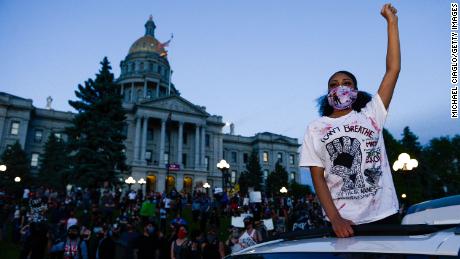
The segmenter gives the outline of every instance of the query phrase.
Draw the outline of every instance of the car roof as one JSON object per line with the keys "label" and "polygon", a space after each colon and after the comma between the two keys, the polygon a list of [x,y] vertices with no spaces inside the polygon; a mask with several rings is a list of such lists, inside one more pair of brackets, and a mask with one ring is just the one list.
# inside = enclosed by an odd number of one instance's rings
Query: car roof
{"label": "car roof", "polygon": [[289,240],[280,239],[256,245],[238,252],[233,255],[268,253],[297,253],[320,252],[336,252],[359,253],[385,253],[408,254],[443,255],[458,255],[460,248],[460,235],[456,234],[455,228],[445,230],[426,235],[392,236],[357,236],[346,238],[337,238],[331,237]]}

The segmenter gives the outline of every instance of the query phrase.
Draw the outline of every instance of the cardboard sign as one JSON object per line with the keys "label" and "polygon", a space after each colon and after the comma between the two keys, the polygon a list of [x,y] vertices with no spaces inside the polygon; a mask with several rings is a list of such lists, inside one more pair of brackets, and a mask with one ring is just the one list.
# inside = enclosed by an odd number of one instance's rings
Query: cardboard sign
{"label": "cardboard sign", "polygon": [[243,201],[243,206],[245,206],[249,205],[249,198],[244,198]]}
{"label": "cardboard sign", "polygon": [[258,203],[262,202],[261,196],[261,192],[260,191],[256,191],[254,192],[250,192],[249,195],[249,199],[251,203]]}
{"label": "cardboard sign", "polygon": [[223,192],[223,189],[219,187],[216,187],[214,190],[214,194],[221,193]]}
{"label": "cardboard sign", "polygon": [[273,221],[270,217],[270,219],[264,219],[263,222],[268,232],[269,231],[274,230],[274,226]]}
{"label": "cardboard sign", "polygon": [[231,220],[231,225],[234,227],[240,228],[244,228],[244,221],[243,223],[244,217],[239,216],[241,217],[232,217]]}

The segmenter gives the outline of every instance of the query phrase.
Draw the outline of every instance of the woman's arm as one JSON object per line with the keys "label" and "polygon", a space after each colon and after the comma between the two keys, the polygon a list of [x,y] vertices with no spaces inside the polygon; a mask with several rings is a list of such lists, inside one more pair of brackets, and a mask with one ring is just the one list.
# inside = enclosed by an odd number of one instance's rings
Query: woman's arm
{"label": "woman's arm", "polygon": [[399,74],[401,67],[401,63],[400,44],[399,40],[398,17],[396,16],[397,10],[390,4],[386,4],[382,7],[381,14],[387,21],[388,40],[386,62],[386,71],[379,88],[378,93],[386,109],[388,109],[389,105],[391,101],[394,90]]}
{"label": "woman's arm", "polygon": [[175,239],[171,244],[171,252],[170,250],[171,259],[175,259],[174,248]]}
{"label": "woman's arm", "polygon": [[353,235],[353,230],[351,226],[353,223],[352,221],[342,218],[339,212],[335,206],[333,202],[331,194],[325,180],[324,175],[324,168],[312,166],[310,169],[314,186],[318,197],[324,210],[332,225],[332,227],[337,237],[348,237]]}

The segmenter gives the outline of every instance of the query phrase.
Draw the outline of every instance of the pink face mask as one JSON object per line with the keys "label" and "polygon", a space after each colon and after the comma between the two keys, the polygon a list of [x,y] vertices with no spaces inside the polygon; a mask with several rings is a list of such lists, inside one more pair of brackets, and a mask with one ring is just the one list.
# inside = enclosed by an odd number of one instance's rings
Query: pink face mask
{"label": "pink face mask", "polygon": [[358,91],[352,88],[345,86],[340,85],[340,86],[333,88],[328,94],[328,103],[336,110],[342,110],[350,108],[357,98]]}

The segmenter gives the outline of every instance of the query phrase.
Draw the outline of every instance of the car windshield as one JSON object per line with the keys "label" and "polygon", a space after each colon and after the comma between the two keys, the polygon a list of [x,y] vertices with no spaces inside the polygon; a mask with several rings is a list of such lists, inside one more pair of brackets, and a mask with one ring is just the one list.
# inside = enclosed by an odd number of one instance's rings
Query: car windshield
{"label": "car windshield", "polygon": [[456,258],[460,258],[459,256],[446,256],[426,255],[404,254],[391,254],[369,253],[268,253],[264,254],[253,254],[239,255],[227,257],[227,259],[284,259],[282,258],[291,259],[299,259],[303,258],[316,259],[342,258],[347,259],[433,259]]}

